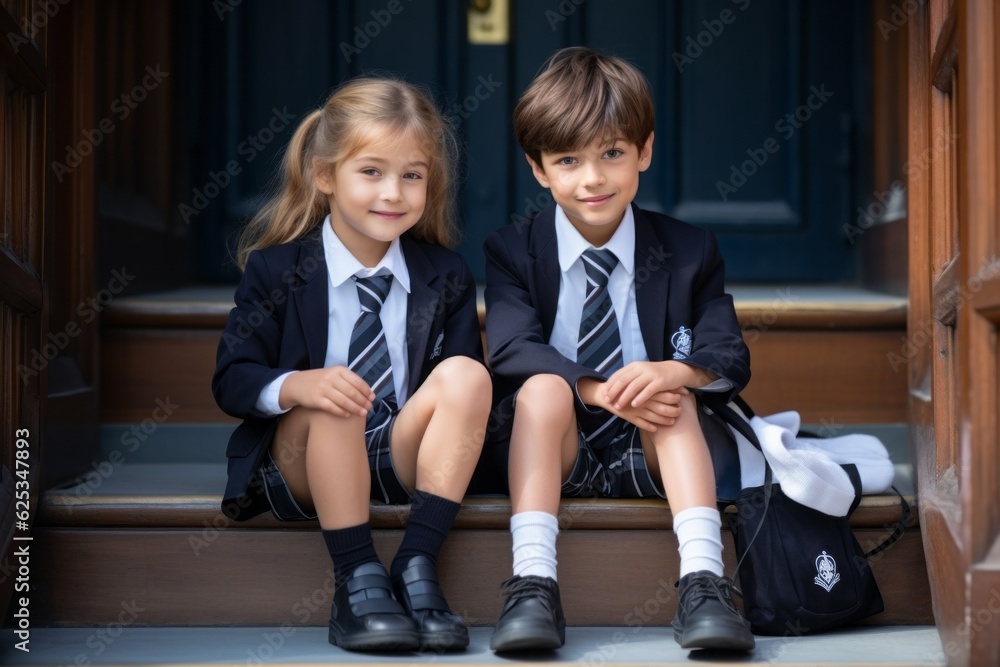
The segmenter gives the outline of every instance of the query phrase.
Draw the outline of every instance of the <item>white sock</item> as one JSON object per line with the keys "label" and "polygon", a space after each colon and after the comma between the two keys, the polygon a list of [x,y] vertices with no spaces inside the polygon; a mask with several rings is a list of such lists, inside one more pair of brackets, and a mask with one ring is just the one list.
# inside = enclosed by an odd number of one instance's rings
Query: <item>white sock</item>
{"label": "white sock", "polygon": [[510,523],[513,543],[513,574],[519,576],[532,575],[556,579],[556,541],[558,533],[558,519],[553,515],[539,511],[527,511],[512,515]]}
{"label": "white sock", "polygon": [[673,529],[678,538],[681,561],[680,566],[680,576],[707,569],[719,577],[723,575],[724,566],[722,558],[721,523],[720,513],[716,508],[706,507],[691,507],[675,515],[673,521]]}

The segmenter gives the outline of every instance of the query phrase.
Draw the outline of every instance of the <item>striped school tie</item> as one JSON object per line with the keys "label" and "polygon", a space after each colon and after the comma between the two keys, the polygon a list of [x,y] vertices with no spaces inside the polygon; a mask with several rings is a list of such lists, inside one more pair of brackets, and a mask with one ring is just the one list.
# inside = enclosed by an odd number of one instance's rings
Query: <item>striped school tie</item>
{"label": "striped school tie", "polygon": [[597,250],[592,248],[585,251],[582,256],[587,277],[587,288],[579,332],[577,359],[579,363],[607,377],[623,366],[622,347],[618,324],[608,288],[609,276],[619,261],[610,250]]}
{"label": "striped school tie", "polygon": [[[622,345],[616,316],[608,288],[609,277],[619,261],[610,250],[599,250],[591,248],[582,253],[587,277],[587,289],[582,313],[577,354],[577,362],[594,370],[606,378],[623,366]],[[585,428],[585,438],[592,448],[601,449],[608,446],[616,434],[617,429],[613,428],[618,418],[614,415],[602,411],[605,417],[599,424]]]}
{"label": "striped school tie", "polygon": [[361,312],[354,326],[349,347],[348,368],[363,378],[377,397],[368,416],[368,422],[374,418],[383,402],[394,409],[396,401],[388,346],[380,317],[380,311],[390,290],[392,279],[392,274],[374,276],[366,278],[355,277],[361,308]]}

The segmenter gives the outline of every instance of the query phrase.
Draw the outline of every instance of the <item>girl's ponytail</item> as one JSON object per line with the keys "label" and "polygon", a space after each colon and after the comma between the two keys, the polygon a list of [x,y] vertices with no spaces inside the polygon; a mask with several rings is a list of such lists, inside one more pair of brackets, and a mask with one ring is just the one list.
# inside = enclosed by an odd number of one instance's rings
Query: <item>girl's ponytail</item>
{"label": "girl's ponytail", "polygon": [[313,159],[315,155],[316,135],[323,117],[324,109],[317,109],[309,114],[301,121],[288,145],[282,161],[280,193],[270,200],[249,222],[240,239],[237,250],[237,263],[241,270],[245,268],[248,256],[254,250],[288,242],[310,231],[325,217],[329,207],[325,196],[315,188],[313,181]]}

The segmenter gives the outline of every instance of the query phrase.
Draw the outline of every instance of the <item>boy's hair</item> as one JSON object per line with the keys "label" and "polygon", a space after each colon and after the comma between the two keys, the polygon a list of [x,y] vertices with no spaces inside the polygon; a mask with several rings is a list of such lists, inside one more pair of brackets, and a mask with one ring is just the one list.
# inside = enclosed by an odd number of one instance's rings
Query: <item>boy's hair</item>
{"label": "boy's hair", "polygon": [[455,170],[458,153],[458,143],[452,126],[439,112],[427,93],[415,85],[394,78],[364,77],[349,81],[337,89],[320,108],[310,113],[300,122],[284,154],[278,192],[249,222],[240,239],[235,260],[242,270],[251,251],[291,241],[315,229],[330,211],[327,197],[314,186],[313,177],[317,170],[331,170],[367,145],[398,140],[405,134],[412,133],[428,157],[427,191],[424,214],[410,232],[413,237],[450,247],[455,243],[457,235],[454,206]]}
{"label": "boy's hair", "polygon": [[605,55],[585,47],[569,47],[556,52],[546,62],[523,94],[514,112],[514,129],[516,138],[524,151],[535,162],[541,165],[541,153],[575,150],[588,145],[596,139],[609,140],[617,135],[641,148],[654,128],[654,109],[650,87],[644,75],[633,65],[619,57]]}

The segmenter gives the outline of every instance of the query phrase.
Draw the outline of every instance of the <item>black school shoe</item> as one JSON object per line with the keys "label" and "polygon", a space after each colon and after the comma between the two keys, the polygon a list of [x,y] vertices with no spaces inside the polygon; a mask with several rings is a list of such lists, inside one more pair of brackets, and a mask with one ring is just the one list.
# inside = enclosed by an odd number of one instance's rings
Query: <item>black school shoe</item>
{"label": "black school shoe", "polygon": [[566,622],[562,610],[558,583],[551,578],[528,575],[513,577],[502,584],[500,593],[509,596],[502,609],[490,643],[490,648],[496,652],[534,650],[552,650],[564,646]]}
{"label": "black school shoe", "polygon": [[755,639],[749,628],[749,623],[738,611],[732,599],[734,585],[731,579],[715,575],[709,571],[700,571],[683,576],[679,583],[679,602],[676,616],[672,623],[675,639],[683,649],[722,649],[747,651],[755,647]]}
{"label": "black school shoe", "polygon": [[418,555],[409,559],[402,571],[391,579],[396,598],[401,604],[406,613],[416,623],[420,649],[440,651],[465,649],[469,643],[469,637],[467,625],[461,617],[451,612],[439,582],[433,561],[427,556]]}
{"label": "black school shoe", "polygon": [[329,642],[347,650],[367,651],[415,650],[419,644],[417,629],[400,604],[392,596],[390,579],[384,567],[379,563],[372,562],[358,566],[336,590],[329,625]]}

